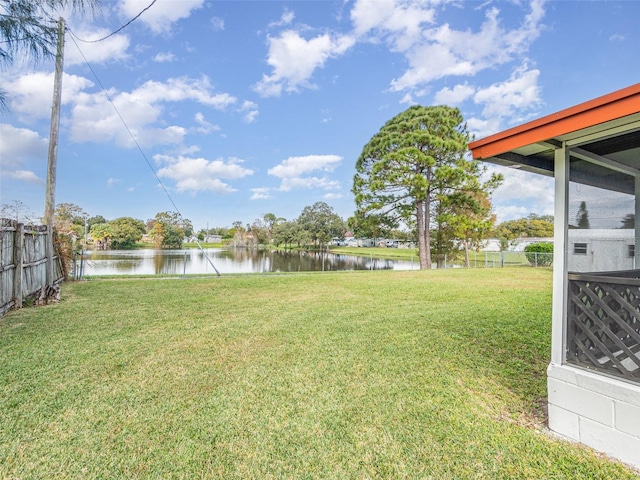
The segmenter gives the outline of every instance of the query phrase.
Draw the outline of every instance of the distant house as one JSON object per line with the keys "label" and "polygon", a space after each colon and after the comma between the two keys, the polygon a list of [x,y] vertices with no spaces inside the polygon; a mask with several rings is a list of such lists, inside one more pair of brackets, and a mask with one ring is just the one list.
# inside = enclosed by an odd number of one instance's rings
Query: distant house
{"label": "distant house", "polygon": [[357,239],[356,242],[356,246],[359,247],[374,247],[375,245],[375,240],[373,239]]}

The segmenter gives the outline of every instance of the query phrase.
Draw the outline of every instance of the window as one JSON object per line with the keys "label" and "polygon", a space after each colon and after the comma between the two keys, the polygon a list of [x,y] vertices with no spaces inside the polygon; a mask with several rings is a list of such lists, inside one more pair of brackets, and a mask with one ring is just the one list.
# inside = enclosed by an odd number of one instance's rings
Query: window
{"label": "window", "polygon": [[634,258],[635,256],[635,244],[630,244],[632,245],[628,245],[628,257],[630,258]]}
{"label": "window", "polygon": [[575,243],[574,246],[574,254],[577,255],[586,255],[587,253],[587,244],[585,243]]}

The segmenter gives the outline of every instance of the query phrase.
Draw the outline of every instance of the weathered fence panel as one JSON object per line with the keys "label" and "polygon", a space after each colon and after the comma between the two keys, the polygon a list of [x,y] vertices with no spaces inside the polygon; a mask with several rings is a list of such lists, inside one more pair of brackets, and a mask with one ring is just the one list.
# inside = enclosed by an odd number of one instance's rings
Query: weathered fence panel
{"label": "weathered fence panel", "polygon": [[[24,225],[15,221],[6,219],[0,219],[0,316],[12,308],[21,308],[24,300],[37,295],[46,287],[46,246],[48,233],[46,225]],[[63,279],[63,274],[58,258],[54,257],[54,275],[56,284]]]}

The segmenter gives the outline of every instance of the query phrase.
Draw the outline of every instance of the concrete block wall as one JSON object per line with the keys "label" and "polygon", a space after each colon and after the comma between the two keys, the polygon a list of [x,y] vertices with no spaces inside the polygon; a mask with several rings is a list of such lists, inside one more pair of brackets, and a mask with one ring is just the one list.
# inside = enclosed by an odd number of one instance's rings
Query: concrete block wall
{"label": "concrete block wall", "polygon": [[640,469],[640,386],[622,381],[599,374],[565,365],[557,365],[551,364],[548,369],[548,390],[549,424],[550,429],[568,438],[582,443]]}

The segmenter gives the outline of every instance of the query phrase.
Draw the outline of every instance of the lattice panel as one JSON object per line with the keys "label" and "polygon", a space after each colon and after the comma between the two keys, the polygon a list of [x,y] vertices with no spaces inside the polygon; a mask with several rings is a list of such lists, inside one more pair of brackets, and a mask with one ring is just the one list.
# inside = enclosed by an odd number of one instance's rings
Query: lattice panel
{"label": "lattice panel", "polygon": [[589,368],[636,381],[640,381],[640,286],[617,281],[612,283],[603,278],[594,280],[590,275],[588,280],[569,279],[568,314],[567,361]]}

